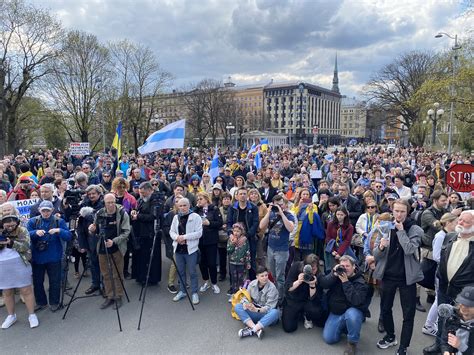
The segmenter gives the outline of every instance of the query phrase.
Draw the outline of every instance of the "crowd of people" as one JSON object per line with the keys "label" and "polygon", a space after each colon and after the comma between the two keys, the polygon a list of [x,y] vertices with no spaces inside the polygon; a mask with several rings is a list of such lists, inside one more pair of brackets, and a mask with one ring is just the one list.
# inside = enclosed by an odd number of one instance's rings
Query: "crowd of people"
{"label": "crowd of people", "polygon": [[[176,303],[188,297],[195,306],[209,293],[219,294],[224,286],[235,315],[244,325],[237,336],[262,338],[264,329],[281,321],[284,332],[294,332],[302,322],[304,328],[322,327],[323,340],[329,344],[338,343],[344,334],[347,342],[344,354],[355,354],[365,319],[372,316],[369,307],[375,294],[380,294],[379,309],[378,329],[382,336],[374,345],[381,349],[397,346],[397,354],[406,354],[414,331],[421,331],[437,339],[423,350],[425,354],[472,354],[474,347],[474,193],[457,193],[445,185],[446,170],[456,164],[473,164],[474,156],[432,152],[419,148],[400,148],[388,150],[378,145],[329,151],[322,146],[275,148],[261,153],[261,162],[255,163],[254,153],[224,149],[219,152],[217,176],[211,176],[213,150],[191,149],[162,151],[144,156],[129,152],[118,157],[115,150],[84,156],[73,156],[67,151],[52,150],[22,153],[15,156],[5,156],[0,162],[0,288],[7,315],[1,327],[6,330],[17,321],[15,310],[15,289],[27,307],[31,328],[39,326],[37,313],[48,307],[54,313],[63,305],[62,292],[71,287],[67,275],[69,261],[73,261],[75,278],[89,278],[86,295],[102,293],[104,300],[100,309],[121,307],[125,280],[133,279],[142,286],[159,285],[162,274],[162,250],[171,261],[165,285]],[[27,217],[19,212],[15,201],[36,199]],[[395,325],[393,313],[399,310],[393,303],[398,290],[404,322]],[[413,330],[416,311],[428,314],[423,329]],[[426,303],[420,297],[420,288],[426,288]],[[45,291],[45,273],[48,277],[48,296]],[[245,297],[234,297],[245,289]],[[401,329],[400,339],[395,334],[397,327]],[[424,303],[431,305],[428,313]]]}

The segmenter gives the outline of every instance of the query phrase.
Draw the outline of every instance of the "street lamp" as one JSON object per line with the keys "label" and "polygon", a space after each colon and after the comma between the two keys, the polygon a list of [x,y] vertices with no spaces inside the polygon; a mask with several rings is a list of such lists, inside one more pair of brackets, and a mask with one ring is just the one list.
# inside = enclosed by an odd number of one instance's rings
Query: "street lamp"
{"label": "street lamp", "polygon": [[[235,126],[230,122],[228,123],[227,124],[225,128],[228,130],[229,137],[231,134],[231,130],[235,129]],[[235,142],[237,148],[237,132],[236,131],[235,135],[236,133]]]}
{"label": "street lamp", "polygon": [[317,145],[318,143],[318,133],[319,127],[320,126],[317,125],[313,126],[313,145]]}
{"label": "street lamp", "polygon": [[434,38],[440,38],[444,36],[454,40],[454,46],[451,48],[453,52],[454,56],[452,75],[453,77],[453,81],[451,89],[452,98],[451,99],[450,116],[448,134],[448,154],[451,154],[452,148],[452,135],[453,127],[454,105],[454,96],[456,95],[454,82],[455,78],[458,61],[458,57],[456,51],[462,48],[462,46],[458,44],[457,35],[453,36],[447,33],[443,32],[439,32]]}
{"label": "street lamp", "polygon": [[155,125],[155,129],[158,130],[159,127],[163,126],[164,122],[164,119],[159,117],[160,116],[156,113],[154,113],[153,116],[152,123],[156,124]]}
{"label": "street lamp", "polygon": [[299,128],[300,143],[303,143],[303,104],[303,100],[304,84],[302,83],[300,83],[298,87],[300,94],[300,130]]}
{"label": "street lamp", "polygon": [[432,126],[432,146],[434,147],[436,144],[436,132],[437,122],[441,117],[444,113],[444,110],[439,108],[440,104],[436,102],[436,103],[433,104],[434,108],[435,109],[431,109],[431,108],[427,111],[428,117],[433,123]]}

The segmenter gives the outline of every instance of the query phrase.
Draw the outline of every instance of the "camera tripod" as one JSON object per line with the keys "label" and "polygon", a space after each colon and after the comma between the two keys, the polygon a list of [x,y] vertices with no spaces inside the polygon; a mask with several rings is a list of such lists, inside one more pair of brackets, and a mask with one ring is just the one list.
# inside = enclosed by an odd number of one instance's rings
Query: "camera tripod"
{"label": "camera tripod", "polygon": [[[122,330],[120,316],[116,302],[115,287],[115,283],[113,277],[112,262],[114,266],[121,284],[123,290],[128,302],[130,302],[130,300],[117,266],[114,258],[109,255],[108,249],[105,245],[105,230],[102,226],[100,236],[99,243],[104,243],[104,247],[107,260],[107,264],[109,277],[112,283],[113,294],[119,325],[120,332]],[[94,297],[99,296],[92,294],[93,295],[79,296],[77,297],[75,296],[82,280],[87,269],[84,269],[77,283],[73,293],[64,313],[62,319],[65,319],[71,305],[75,301],[79,299]],[[89,264],[90,266],[90,259]]]}
{"label": "camera tripod", "polygon": [[[142,285],[141,292],[140,291],[139,302],[141,299],[141,308],[138,325],[137,330],[140,330],[141,323],[143,310],[145,301],[151,267],[152,262],[154,254],[155,247],[157,235],[157,233],[155,233],[150,254],[148,268],[147,272],[145,285]],[[185,286],[184,288],[189,302],[194,312],[195,309],[188,291],[180,273],[178,270],[178,268],[173,256],[172,255],[171,259],[176,269],[178,276],[180,280],[181,284]],[[161,253],[161,245],[159,251]],[[142,297],[143,294],[143,299]]]}

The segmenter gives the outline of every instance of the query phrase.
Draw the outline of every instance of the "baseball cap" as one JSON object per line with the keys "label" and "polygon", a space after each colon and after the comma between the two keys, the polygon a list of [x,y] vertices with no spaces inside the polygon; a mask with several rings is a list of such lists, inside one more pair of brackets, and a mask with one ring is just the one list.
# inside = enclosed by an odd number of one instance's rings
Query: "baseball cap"
{"label": "baseball cap", "polygon": [[397,194],[393,193],[389,194],[387,198],[388,200],[392,199],[395,200],[399,199],[399,196]]}
{"label": "baseball cap", "polygon": [[215,183],[212,188],[213,189],[217,189],[222,190],[222,188],[221,184],[217,183]]}
{"label": "baseball cap", "polygon": [[51,201],[42,201],[39,206],[38,209],[40,211],[44,209],[53,210],[54,208],[54,207]]}
{"label": "baseball cap", "polygon": [[24,176],[22,177],[21,177],[19,182],[22,183],[30,183],[31,181],[29,177]]}
{"label": "baseball cap", "polygon": [[140,185],[141,184],[137,181],[134,181],[132,184],[132,188],[138,188]]}

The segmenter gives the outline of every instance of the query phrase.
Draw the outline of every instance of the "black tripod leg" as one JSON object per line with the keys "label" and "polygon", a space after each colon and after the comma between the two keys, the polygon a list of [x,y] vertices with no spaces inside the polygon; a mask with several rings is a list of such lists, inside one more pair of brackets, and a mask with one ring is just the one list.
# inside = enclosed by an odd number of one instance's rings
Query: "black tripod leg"
{"label": "black tripod leg", "polygon": [[62,319],[64,320],[68,312],[71,305],[75,298],[75,296],[82,280],[87,269],[85,267],[76,286],[74,290],[70,300],[63,315]]}
{"label": "black tripod leg", "polygon": [[103,241],[107,260],[108,271],[111,283],[112,283],[112,290],[114,299],[114,303],[116,310],[120,332],[122,332],[122,329],[120,315],[116,297],[116,291],[115,284],[113,276],[112,264],[110,259],[112,258],[113,259],[113,255],[111,258],[111,255],[109,254],[107,246],[105,244],[105,238],[102,238],[102,243]]}
{"label": "black tripod leg", "polygon": [[130,302],[130,300],[128,294],[124,285],[124,283],[122,277],[121,277],[117,266],[114,258],[112,258],[113,263],[119,279],[122,287],[123,289],[128,302],[129,304]]}
{"label": "black tripod leg", "polygon": [[[138,325],[137,330],[140,330],[140,328],[142,317],[143,310],[145,301],[148,284],[151,267],[154,254],[155,245],[156,241],[156,233],[155,233],[150,254],[149,263],[147,272],[145,286],[143,287],[142,285],[142,289],[140,293],[141,304],[141,308]],[[141,298],[142,294],[142,290],[143,292],[143,298]]]}
{"label": "black tripod leg", "polygon": [[186,284],[182,278],[181,274],[180,273],[173,255],[173,258],[171,258],[171,259],[177,271],[178,276],[182,285],[184,285],[185,292],[187,296],[189,302],[194,312],[195,309],[193,304],[191,300],[191,298],[187,289]]}

